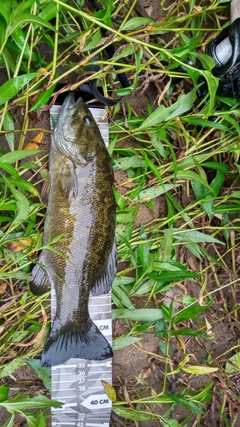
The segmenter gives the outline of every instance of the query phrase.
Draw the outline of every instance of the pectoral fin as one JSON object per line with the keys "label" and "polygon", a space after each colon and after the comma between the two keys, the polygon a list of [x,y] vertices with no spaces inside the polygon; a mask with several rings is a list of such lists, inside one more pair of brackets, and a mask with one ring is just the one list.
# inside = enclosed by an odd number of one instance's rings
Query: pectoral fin
{"label": "pectoral fin", "polygon": [[91,290],[92,295],[95,296],[105,294],[109,292],[111,288],[113,281],[117,271],[117,250],[116,241],[114,241],[113,245],[112,250],[107,261],[103,267],[103,268],[96,280]]}
{"label": "pectoral fin", "polygon": [[74,164],[71,160],[67,159],[64,163],[61,168],[60,173],[61,184],[63,189],[69,196],[70,197],[76,197],[78,192],[78,186],[77,177]]}

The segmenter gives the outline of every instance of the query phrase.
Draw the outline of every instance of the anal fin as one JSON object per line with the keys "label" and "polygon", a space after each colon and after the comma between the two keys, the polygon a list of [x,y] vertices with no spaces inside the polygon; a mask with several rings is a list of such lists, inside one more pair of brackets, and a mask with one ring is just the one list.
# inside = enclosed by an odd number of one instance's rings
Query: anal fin
{"label": "anal fin", "polygon": [[99,295],[106,294],[110,291],[113,281],[117,271],[117,247],[115,239],[113,245],[113,246],[107,262],[104,267],[100,274],[96,279],[91,290],[92,295],[95,296]]}

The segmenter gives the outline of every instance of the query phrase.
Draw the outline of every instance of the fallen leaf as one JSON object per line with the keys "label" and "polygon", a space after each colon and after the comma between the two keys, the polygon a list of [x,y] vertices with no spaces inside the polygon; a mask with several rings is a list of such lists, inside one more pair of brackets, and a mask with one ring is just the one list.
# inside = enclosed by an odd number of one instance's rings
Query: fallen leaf
{"label": "fallen leaf", "polygon": [[0,295],[3,295],[5,292],[8,285],[6,284],[8,283],[4,283],[0,284]]}
{"label": "fallen leaf", "polygon": [[27,150],[38,149],[40,144],[42,143],[42,139],[43,139],[44,132],[43,131],[39,133],[32,141],[28,143],[26,147],[23,149]]}
{"label": "fallen leaf", "polygon": [[115,403],[117,399],[116,392],[113,386],[107,382],[103,380],[101,380],[101,381],[103,385],[108,398],[114,403]]}

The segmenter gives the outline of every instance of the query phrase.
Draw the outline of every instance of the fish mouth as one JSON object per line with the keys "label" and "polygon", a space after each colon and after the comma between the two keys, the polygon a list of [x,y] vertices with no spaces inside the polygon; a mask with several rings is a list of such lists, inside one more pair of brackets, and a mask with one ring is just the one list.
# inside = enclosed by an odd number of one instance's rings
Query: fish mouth
{"label": "fish mouth", "polygon": [[75,103],[75,97],[73,92],[72,92],[68,94],[68,95],[65,99],[62,105],[59,115],[58,121],[63,121],[66,116],[69,115],[73,117],[76,116],[77,113],[82,106],[83,105],[83,101],[82,98],[79,98]]}

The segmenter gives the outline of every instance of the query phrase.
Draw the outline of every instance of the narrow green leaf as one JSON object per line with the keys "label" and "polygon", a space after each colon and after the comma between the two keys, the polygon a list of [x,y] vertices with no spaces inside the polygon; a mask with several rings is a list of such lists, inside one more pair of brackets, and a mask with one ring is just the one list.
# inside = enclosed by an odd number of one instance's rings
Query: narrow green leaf
{"label": "narrow green leaf", "polygon": [[142,338],[133,337],[129,336],[130,337],[123,337],[115,339],[114,339],[112,347],[113,349],[113,351],[119,350],[133,344],[137,343],[137,342],[142,340]]}
{"label": "narrow green leaf", "polygon": [[5,20],[7,25],[8,25],[10,21],[11,9],[11,2],[10,0],[6,1],[7,0],[0,0],[0,12],[2,16],[3,16]]}
{"label": "narrow green leaf", "polygon": [[32,106],[29,111],[33,111],[37,109],[38,109],[44,105],[46,105],[50,99],[52,94],[53,93],[56,86],[57,85],[53,85],[53,86],[46,90],[43,90],[40,94],[37,99]]}
{"label": "narrow green leaf", "polygon": [[147,322],[153,322],[158,320],[162,318],[163,317],[162,310],[160,309],[151,309],[145,308],[147,309],[133,309],[135,310],[129,309],[114,309],[113,312],[113,318],[123,318],[131,320]]}
{"label": "narrow green leaf", "polygon": [[14,427],[14,418],[15,418],[14,414],[1,426],[4,427]]}
{"label": "narrow green leaf", "polygon": [[[14,131],[14,121],[12,116],[10,112],[7,111],[4,116],[3,122],[3,126],[5,131]],[[12,133],[5,134],[6,138],[8,142],[9,147],[11,151],[14,151],[14,132]]]}
{"label": "narrow green leaf", "polygon": [[206,188],[209,190],[210,194],[214,195],[214,192],[210,185],[206,182],[206,180],[201,177],[194,172],[188,170],[182,171],[178,170],[180,171],[177,171],[175,176],[179,179],[179,178],[183,179],[196,181],[200,183]]}
{"label": "narrow green leaf", "polygon": [[[19,175],[15,168],[10,164],[6,163],[4,163],[0,162],[0,169],[2,169],[6,172],[13,176],[14,178],[18,179],[19,177]],[[1,156],[0,158],[1,160]]]}
{"label": "narrow green leaf", "polygon": [[6,163],[11,164],[16,162],[24,158],[31,156],[40,152],[40,150],[20,150],[12,152],[2,155],[0,158],[1,163]]}
{"label": "narrow green leaf", "polygon": [[182,321],[192,319],[196,319],[198,314],[199,314],[205,311],[212,305],[213,301],[212,300],[207,303],[207,304],[203,306],[197,305],[191,305],[190,307],[186,307],[186,308],[180,311],[173,316],[173,324],[177,324]]}
{"label": "narrow green leaf", "polygon": [[1,385],[0,388],[0,402],[5,401],[8,397],[9,391],[9,387],[4,385]]}
{"label": "narrow green leaf", "polygon": [[178,240],[181,241],[188,241],[197,243],[201,243],[208,242],[214,243],[225,244],[224,243],[217,239],[209,235],[196,230],[183,230],[173,228],[173,237]]}
{"label": "narrow green leaf", "polygon": [[28,82],[40,75],[40,73],[28,73],[30,74],[25,74],[11,79],[4,83],[0,88],[0,105],[1,105],[13,98]]}
{"label": "narrow green leaf", "polygon": [[10,24],[7,28],[8,35],[11,35],[18,28],[24,26],[28,24],[36,24],[42,27],[45,27],[55,32],[55,27],[54,27],[46,21],[38,16],[32,15],[28,13],[23,13],[18,16],[14,17]]}
{"label": "narrow green leaf", "polygon": [[154,22],[151,18],[137,17],[133,18],[132,18],[129,20],[121,27],[121,31],[126,31],[133,30],[141,26],[149,24]]}
{"label": "narrow green leaf", "polygon": [[145,421],[145,422],[153,420],[154,416],[149,414],[147,414],[138,410],[131,409],[127,409],[122,407],[117,407],[113,406],[113,412],[117,414],[119,416],[123,418],[124,418],[136,421],[136,422],[141,421]]}
{"label": "narrow green leaf", "polygon": [[159,274],[148,274],[148,278],[149,277],[157,281],[162,281],[167,282],[174,281],[178,281],[182,280],[186,278],[195,278],[201,276],[201,275],[196,273],[185,271],[177,270],[179,271],[171,272],[163,272]]}
{"label": "narrow green leaf", "polygon": [[129,309],[134,309],[134,305],[133,305],[128,296],[124,290],[122,290],[120,286],[114,286],[112,290],[112,291],[116,296],[119,300],[122,305]]}

